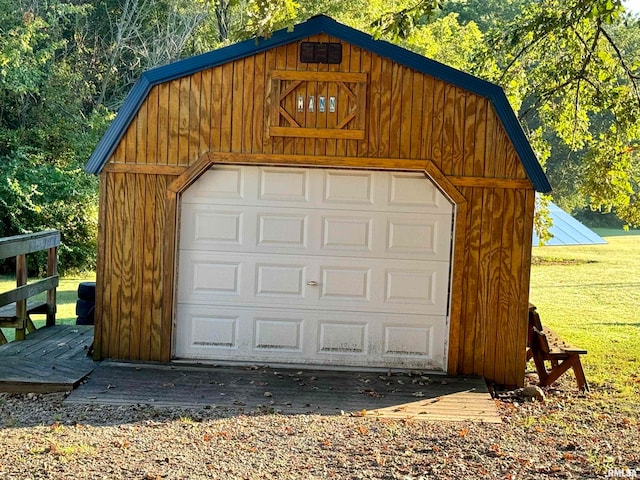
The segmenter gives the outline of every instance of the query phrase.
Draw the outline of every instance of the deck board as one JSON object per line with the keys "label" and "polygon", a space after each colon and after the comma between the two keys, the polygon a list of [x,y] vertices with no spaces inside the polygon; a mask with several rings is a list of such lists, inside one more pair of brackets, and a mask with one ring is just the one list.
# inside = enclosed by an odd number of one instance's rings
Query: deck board
{"label": "deck board", "polygon": [[170,406],[232,408],[252,410],[263,408],[285,414],[309,414],[338,415],[344,412],[380,417],[456,421],[472,421],[496,423],[501,421],[484,381],[479,378],[456,378],[433,375],[424,376],[401,373],[387,374],[370,372],[293,370],[266,368],[234,367],[121,363],[104,361],[79,388],[73,391],[65,401],[72,404],[151,405],[162,407]]}
{"label": "deck board", "polygon": [[11,342],[0,347],[0,392],[39,392],[70,391],[93,370],[95,363],[86,354],[93,340],[93,326],[56,325],[39,329],[27,335],[25,340]]}

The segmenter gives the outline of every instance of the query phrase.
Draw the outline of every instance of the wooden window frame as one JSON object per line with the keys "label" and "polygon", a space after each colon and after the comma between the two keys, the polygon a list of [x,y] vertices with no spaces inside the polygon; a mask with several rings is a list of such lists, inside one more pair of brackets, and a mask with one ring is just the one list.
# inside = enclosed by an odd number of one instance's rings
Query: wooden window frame
{"label": "wooden window frame", "polygon": [[[271,104],[267,129],[267,136],[278,137],[346,139],[363,140],[365,136],[365,121],[367,73],[329,72],[316,72],[272,70],[269,75],[271,98]],[[291,115],[281,106],[282,100],[294,91],[297,86],[304,82],[319,82],[336,83],[338,87],[347,90],[347,95],[355,99],[355,108],[348,112],[345,118],[339,120],[338,128],[317,128],[301,126],[294,123],[290,126],[280,126],[280,117],[284,116],[291,125],[292,121]],[[283,91],[282,86],[286,81],[295,82]],[[346,85],[352,83],[356,84],[354,92]],[[352,123],[356,128],[345,128]]]}

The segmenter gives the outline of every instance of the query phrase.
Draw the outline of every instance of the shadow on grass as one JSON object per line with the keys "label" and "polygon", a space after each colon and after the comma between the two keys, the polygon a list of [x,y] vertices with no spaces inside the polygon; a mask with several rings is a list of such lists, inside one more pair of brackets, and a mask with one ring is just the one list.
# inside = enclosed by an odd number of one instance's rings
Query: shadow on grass
{"label": "shadow on grass", "polygon": [[640,323],[631,323],[619,322],[607,323],[602,322],[598,323],[592,323],[591,325],[597,326],[598,325],[609,327],[633,327],[640,328]]}
{"label": "shadow on grass", "polygon": [[596,227],[591,229],[602,237],[630,236],[635,236],[640,235],[640,229],[636,229],[624,230],[620,228],[616,229],[612,228],[604,228]]}

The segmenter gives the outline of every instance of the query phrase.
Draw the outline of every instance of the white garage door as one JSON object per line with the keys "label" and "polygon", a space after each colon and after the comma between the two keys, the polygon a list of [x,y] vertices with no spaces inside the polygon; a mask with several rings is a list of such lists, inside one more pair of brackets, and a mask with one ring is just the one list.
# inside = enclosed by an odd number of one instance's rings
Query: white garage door
{"label": "white garage door", "polygon": [[452,218],[452,205],[422,173],[358,171],[248,166],[221,166],[208,171],[182,195],[174,354],[176,358],[260,363],[431,369],[445,369]]}

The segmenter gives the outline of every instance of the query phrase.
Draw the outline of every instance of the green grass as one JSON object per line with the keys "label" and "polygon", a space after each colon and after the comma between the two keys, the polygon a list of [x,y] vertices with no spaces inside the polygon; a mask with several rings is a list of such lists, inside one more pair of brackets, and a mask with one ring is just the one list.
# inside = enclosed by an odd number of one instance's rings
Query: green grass
{"label": "green grass", "polygon": [[637,401],[637,396],[640,391],[640,272],[638,265],[640,258],[640,237],[629,234],[623,236],[607,237],[608,245],[557,247],[537,247],[533,248],[534,264],[532,268],[530,301],[535,304],[541,316],[542,321],[568,342],[589,350],[583,361],[586,375],[596,394],[614,395],[621,400]]}
{"label": "green grass", "polygon": [[[57,306],[56,323],[61,324],[74,324],[76,320],[75,306],[76,306],[78,283],[85,281],[95,281],[95,273],[89,272],[81,275],[71,275],[60,279],[60,284],[57,290]],[[0,292],[4,292],[15,288],[15,277],[2,275],[0,278]],[[1,329],[9,341],[14,339],[15,330],[11,329]],[[44,324],[44,316],[33,316],[34,323],[38,328]],[[33,298],[45,300],[47,294],[44,292]]]}

